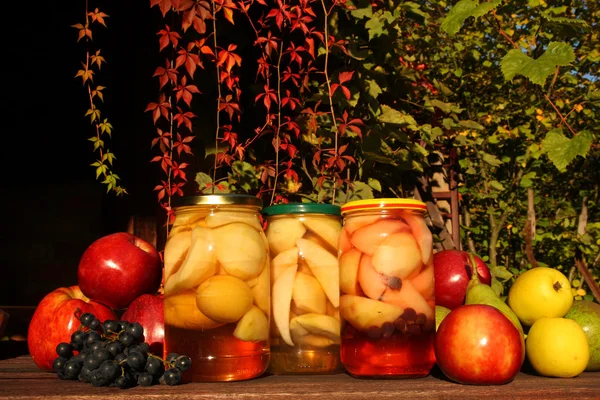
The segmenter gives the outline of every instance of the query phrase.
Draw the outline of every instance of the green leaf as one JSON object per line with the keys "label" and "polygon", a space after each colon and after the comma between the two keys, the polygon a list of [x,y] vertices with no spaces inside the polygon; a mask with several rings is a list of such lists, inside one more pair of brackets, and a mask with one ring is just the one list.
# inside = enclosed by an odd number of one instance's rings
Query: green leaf
{"label": "green leaf", "polygon": [[580,25],[583,27],[587,27],[588,25],[586,21],[578,19],[563,17],[556,17],[551,14],[557,15],[566,12],[566,7],[562,7],[550,8],[542,12],[541,16],[549,22],[560,24],[575,25]]}
{"label": "green leaf", "polygon": [[195,177],[195,182],[197,182],[199,186],[199,190],[201,191],[206,188],[208,184],[212,183],[212,177],[207,174],[202,172],[198,172]]}
{"label": "green leaf", "polygon": [[353,182],[352,187],[348,196],[346,197],[345,202],[356,200],[367,199],[373,199],[373,192],[370,186],[363,182]]}
{"label": "green leaf", "polygon": [[476,19],[486,14],[497,7],[501,4],[501,0],[492,0],[488,2],[484,2],[479,5],[477,1],[469,0],[461,0],[452,8],[441,24],[441,29],[451,36],[457,33],[466,19],[470,17],[475,17]]}
{"label": "green leaf", "polygon": [[500,191],[504,191],[505,189],[505,187],[499,182],[495,180],[493,180],[489,182],[489,184],[492,188],[497,190]]}
{"label": "green leaf", "polygon": [[520,50],[515,49],[511,50],[505,55],[501,61],[501,69],[504,75],[506,81],[510,81],[517,75],[522,75],[529,79],[533,83],[540,85],[544,84],[548,76],[554,73],[557,66],[563,66],[567,65],[575,60],[573,48],[567,43],[555,42],[551,42],[542,56],[535,60],[527,56]]}
{"label": "green leaf", "polygon": [[494,277],[502,281],[506,281],[514,276],[513,275],[513,274],[504,267],[498,267],[498,266],[491,269],[491,272]]}
{"label": "green leaf", "polygon": [[485,128],[480,124],[474,121],[468,120],[462,120],[464,121],[459,121],[459,125],[466,128],[480,130],[484,130]]}
{"label": "green leaf", "polygon": [[549,158],[560,172],[564,172],[566,168],[576,156],[586,157],[592,142],[593,138],[589,131],[581,131],[578,135],[571,139],[564,136],[561,129],[557,128],[549,131],[542,143],[542,150],[547,153]]}
{"label": "green leaf", "polygon": [[502,161],[497,158],[497,157],[488,153],[484,153],[483,156],[483,161],[492,166],[500,166],[502,163]]}
{"label": "green leaf", "polygon": [[447,114],[452,112],[452,104],[443,102],[436,99],[434,99],[430,101],[431,105],[438,108]]}
{"label": "green leaf", "polygon": [[402,125],[417,126],[417,123],[411,115],[401,112],[390,107],[386,105],[382,105],[382,114],[378,116],[378,120],[383,123]]}
{"label": "green leaf", "polygon": [[378,17],[372,17],[365,23],[365,28],[367,28],[369,36],[369,40],[373,40],[372,39],[380,36],[384,33],[383,31],[384,25],[383,21],[380,21]]}
{"label": "green leaf", "polygon": [[365,8],[361,8],[353,10],[350,13],[353,17],[360,20],[366,17],[371,18],[373,14],[372,11],[372,7],[370,4],[369,6]]}
{"label": "green leaf", "polygon": [[377,192],[382,192],[382,190],[381,183],[376,179],[372,178],[368,178],[368,185],[373,189],[379,191]]}
{"label": "green leaf", "polygon": [[373,98],[377,98],[383,91],[382,90],[375,80],[364,80],[367,84],[368,88],[368,92]]}

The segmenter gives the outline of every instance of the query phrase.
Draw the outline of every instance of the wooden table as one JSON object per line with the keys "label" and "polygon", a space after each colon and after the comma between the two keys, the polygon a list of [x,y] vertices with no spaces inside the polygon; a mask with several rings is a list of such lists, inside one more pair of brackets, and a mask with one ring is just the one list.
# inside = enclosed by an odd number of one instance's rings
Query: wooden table
{"label": "wooden table", "polygon": [[159,399],[288,399],[292,400],[311,399],[341,400],[362,399],[374,400],[381,399],[525,399],[529,400],[552,399],[600,399],[600,372],[586,373],[571,379],[546,378],[520,373],[513,382],[500,386],[470,386],[453,383],[441,378],[437,370],[427,378],[411,380],[377,380],[355,379],[346,374],[314,376],[264,376],[250,381],[222,383],[195,383],[171,387],[160,385],[123,390],[116,388],[97,388],[75,381],[61,381],[54,374],[41,372],[34,364],[29,355],[0,361],[0,399],[59,399],[76,398],[118,400]]}

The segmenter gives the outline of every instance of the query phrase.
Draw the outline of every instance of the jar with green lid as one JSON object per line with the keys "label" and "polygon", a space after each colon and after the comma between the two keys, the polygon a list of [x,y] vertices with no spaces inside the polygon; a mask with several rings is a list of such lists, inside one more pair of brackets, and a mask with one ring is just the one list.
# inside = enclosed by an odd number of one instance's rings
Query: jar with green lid
{"label": "jar with green lid", "polygon": [[192,359],[192,368],[183,374],[184,381],[229,381],[250,379],[259,376],[266,370],[269,360],[270,292],[270,271],[268,245],[260,220],[261,201],[253,196],[239,195],[205,195],[172,199],[175,215],[175,220],[166,242],[164,253],[164,289],[165,355],[171,353],[185,354]]}
{"label": "jar with green lid", "polygon": [[266,235],[270,251],[271,263],[271,290],[272,308],[271,331],[271,359],[268,371],[274,374],[304,374],[334,373],[343,370],[339,357],[340,330],[339,301],[338,241],[342,227],[339,206],[314,203],[278,204],[264,209],[263,214],[266,218]]}

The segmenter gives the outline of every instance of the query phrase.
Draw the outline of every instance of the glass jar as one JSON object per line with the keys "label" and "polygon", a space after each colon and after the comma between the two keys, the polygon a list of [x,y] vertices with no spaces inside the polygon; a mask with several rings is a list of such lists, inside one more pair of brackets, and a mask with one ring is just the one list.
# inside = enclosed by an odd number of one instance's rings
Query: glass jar
{"label": "glass jar", "polygon": [[423,218],[427,206],[422,202],[410,199],[384,199],[351,201],[342,206],[344,225],[339,241],[340,295],[340,312],[342,320],[341,345],[341,361],[350,374],[356,377],[422,377],[428,375],[434,364],[435,313],[432,235]]}
{"label": "glass jar", "polygon": [[323,374],[343,371],[339,356],[340,323],[339,306],[338,240],[342,228],[339,206],[314,203],[301,203],[277,205],[265,208],[263,212],[267,222],[265,231],[270,250],[271,262],[271,282],[272,312],[273,316],[271,324],[271,359],[268,371],[274,374]]}
{"label": "glass jar", "polygon": [[175,220],[166,242],[164,254],[164,284],[165,356],[169,353],[184,354],[192,358],[192,368],[183,374],[184,381],[230,381],[250,379],[259,376],[266,370],[269,360],[270,292],[269,280],[270,274],[268,247],[260,220],[261,201],[253,196],[239,195],[204,195],[173,199]]}

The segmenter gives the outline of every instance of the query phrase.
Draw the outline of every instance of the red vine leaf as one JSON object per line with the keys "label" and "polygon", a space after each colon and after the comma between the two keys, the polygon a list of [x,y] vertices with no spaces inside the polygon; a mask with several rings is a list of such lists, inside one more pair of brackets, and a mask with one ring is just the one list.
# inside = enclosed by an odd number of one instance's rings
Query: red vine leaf
{"label": "red vine leaf", "polygon": [[177,81],[177,77],[178,73],[176,69],[171,68],[168,60],[165,61],[166,67],[157,67],[153,75],[153,77],[159,76],[160,90],[164,87],[169,80],[175,85]]}
{"label": "red vine leaf", "polygon": [[150,103],[146,108],[145,112],[149,111],[153,111],[153,121],[155,125],[156,122],[161,115],[168,120],[169,118],[169,111],[171,107],[168,101],[166,101],[164,93],[160,97],[159,101]]}
{"label": "red vine leaf", "polygon": [[190,131],[192,131],[192,125],[191,118],[197,117],[196,116],[193,112],[189,111],[185,112],[179,107],[177,107],[178,113],[175,114],[173,118],[177,123],[177,127],[179,128],[182,123],[185,124],[186,128]]}
{"label": "red vine leaf", "polygon": [[261,93],[260,94],[256,96],[255,101],[256,102],[261,98],[263,98],[263,103],[268,111],[270,110],[271,102],[272,101],[277,104],[278,100],[277,95],[274,89],[270,89],[267,85],[264,85],[264,88],[265,92]]}
{"label": "red vine leaf", "polygon": [[181,37],[177,32],[171,30],[169,26],[165,24],[165,29],[161,29],[156,35],[160,36],[159,43],[160,44],[159,51],[161,51],[165,48],[171,43],[172,47],[176,48]]}
{"label": "red vine leaf", "polygon": [[173,144],[173,148],[178,152],[178,156],[181,156],[181,152],[183,151],[187,154],[192,154],[191,147],[187,144],[190,142],[196,137],[194,136],[187,136],[183,138],[182,137],[178,132],[177,134],[177,139]]}
{"label": "red vine leaf", "polygon": [[198,54],[190,53],[196,46],[194,42],[192,42],[187,44],[187,49],[183,49],[183,48],[178,51],[178,56],[175,62],[175,68],[179,68],[180,66],[185,65],[185,68],[192,79],[193,77],[197,66],[203,67],[202,63]]}
{"label": "red vine leaf", "polygon": [[71,26],[79,30],[77,42],[79,42],[82,38],[87,37],[91,40],[92,40],[92,32],[89,28],[87,24],[85,26],[82,24],[76,24]]}
{"label": "red vine leaf", "polygon": [[158,137],[156,137],[152,140],[151,147],[151,148],[155,146],[157,143],[161,143],[161,145],[165,146],[166,149],[170,148],[170,139],[171,135],[169,132],[161,130],[160,128],[157,128]]}
{"label": "red vine leaf", "polygon": [[105,12],[100,12],[98,8],[95,8],[93,12],[89,12],[87,15],[91,17],[92,23],[97,22],[106,27],[106,22],[105,24],[104,18],[106,18],[110,16],[104,13]]}
{"label": "red vine leaf", "polygon": [[[172,1],[170,0],[150,0],[150,6],[151,8],[158,5],[162,13],[163,17],[165,17],[167,13],[172,7]],[[179,3],[178,1],[174,1],[175,3]]]}
{"label": "red vine leaf", "polygon": [[182,97],[187,106],[191,107],[192,94],[196,93],[200,93],[199,89],[194,84],[187,85],[187,77],[185,76],[181,79],[181,84],[177,86],[174,90],[176,94],[176,100],[179,101]]}
{"label": "red vine leaf", "polygon": [[225,69],[229,74],[234,65],[242,66],[241,65],[242,60],[241,57],[233,52],[238,46],[234,44],[230,44],[227,50],[220,50],[218,54],[218,61],[217,66],[221,66],[225,65]]}

